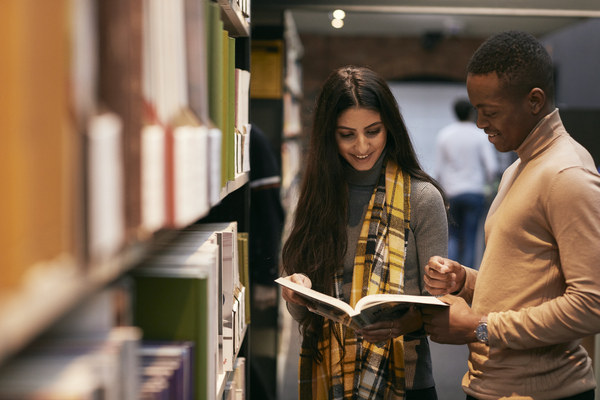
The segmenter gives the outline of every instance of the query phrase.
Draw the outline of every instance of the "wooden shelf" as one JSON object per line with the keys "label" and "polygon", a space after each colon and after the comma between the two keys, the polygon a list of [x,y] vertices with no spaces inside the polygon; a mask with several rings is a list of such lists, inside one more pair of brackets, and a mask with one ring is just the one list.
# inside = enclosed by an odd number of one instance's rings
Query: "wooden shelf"
{"label": "wooden shelf", "polygon": [[9,358],[23,349],[37,336],[47,329],[62,316],[91,294],[106,286],[142,260],[148,251],[150,243],[139,243],[128,248],[120,254],[107,261],[86,268],[75,264],[71,259],[60,259],[40,265],[31,271],[23,287],[12,292],[4,292],[0,298],[0,365]]}
{"label": "wooden shelf", "polygon": [[248,173],[243,173],[236,176],[235,180],[227,182],[225,187],[222,189],[220,198],[221,200],[234,191],[240,188],[248,182],[249,178]]}

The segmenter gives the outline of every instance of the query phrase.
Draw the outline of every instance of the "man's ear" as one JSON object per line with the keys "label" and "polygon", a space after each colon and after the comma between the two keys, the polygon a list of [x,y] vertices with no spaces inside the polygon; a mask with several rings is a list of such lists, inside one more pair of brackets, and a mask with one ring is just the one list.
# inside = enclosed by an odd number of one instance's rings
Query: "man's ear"
{"label": "man's ear", "polygon": [[531,110],[532,114],[537,115],[541,111],[544,106],[546,102],[546,98],[545,94],[543,90],[539,88],[533,88],[529,93],[528,97],[529,99],[529,103]]}

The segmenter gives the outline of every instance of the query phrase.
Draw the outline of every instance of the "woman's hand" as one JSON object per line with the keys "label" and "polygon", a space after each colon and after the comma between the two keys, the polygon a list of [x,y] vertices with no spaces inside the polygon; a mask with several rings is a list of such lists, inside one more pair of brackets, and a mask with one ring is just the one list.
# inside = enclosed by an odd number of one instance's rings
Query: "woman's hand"
{"label": "woman's hand", "polygon": [[435,296],[455,293],[461,290],[465,284],[466,274],[462,265],[455,261],[437,256],[435,256],[430,258],[425,270],[426,273],[424,277],[425,289],[431,294]]}
{"label": "woman's hand", "polygon": [[423,325],[420,309],[412,305],[411,308],[401,317],[397,319],[380,321],[367,326],[361,329],[356,331],[356,333],[362,335],[365,340],[372,343],[378,343],[387,340],[419,330]]}
{"label": "woman's hand", "polygon": [[[308,307],[313,309],[312,303],[302,297],[298,295],[292,290],[283,286],[282,287],[282,296],[285,301],[296,304]],[[307,275],[299,273],[294,274],[286,277],[284,277],[292,282],[302,285],[305,287],[310,288],[312,287],[312,283],[310,279]]]}

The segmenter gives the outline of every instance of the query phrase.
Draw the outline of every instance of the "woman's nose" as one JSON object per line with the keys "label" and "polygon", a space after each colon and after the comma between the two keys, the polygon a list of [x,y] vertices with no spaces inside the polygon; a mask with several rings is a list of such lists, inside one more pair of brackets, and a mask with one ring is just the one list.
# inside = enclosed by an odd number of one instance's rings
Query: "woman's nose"
{"label": "woman's nose", "polygon": [[365,135],[361,134],[359,134],[356,141],[356,145],[357,151],[361,152],[361,153],[365,151],[368,147],[368,140]]}

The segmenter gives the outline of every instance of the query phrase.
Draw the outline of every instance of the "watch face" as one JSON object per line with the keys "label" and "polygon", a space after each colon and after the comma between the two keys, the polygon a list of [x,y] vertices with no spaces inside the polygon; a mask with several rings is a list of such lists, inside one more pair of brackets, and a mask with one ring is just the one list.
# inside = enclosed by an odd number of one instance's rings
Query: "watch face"
{"label": "watch face", "polygon": [[479,342],[486,343],[488,342],[488,338],[487,325],[485,322],[479,324],[476,330],[476,336]]}

